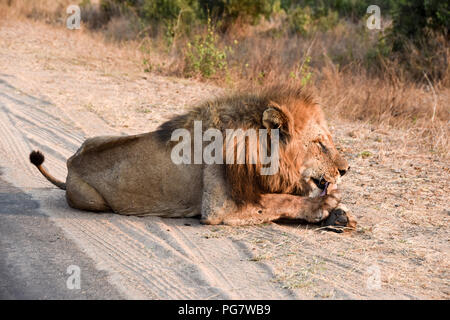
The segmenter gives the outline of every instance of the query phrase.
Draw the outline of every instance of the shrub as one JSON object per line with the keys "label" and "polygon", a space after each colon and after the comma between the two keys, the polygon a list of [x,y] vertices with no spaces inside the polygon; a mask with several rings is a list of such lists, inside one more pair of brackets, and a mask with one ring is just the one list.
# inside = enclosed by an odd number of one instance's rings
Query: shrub
{"label": "shrub", "polygon": [[130,20],[133,16],[141,26],[141,29],[145,29],[154,37],[161,27],[168,38],[172,38],[180,25],[192,25],[199,19],[199,9],[198,0],[101,0],[101,6],[102,10],[106,15],[111,17],[119,12],[123,15],[127,15]]}
{"label": "shrub", "polygon": [[213,29],[209,20],[209,18],[206,35],[196,36],[193,42],[188,42],[185,57],[186,63],[185,72],[188,76],[192,76],[194,74],[199,74],[204,77],[208,78],[216,74],[217,71],[226,69],[227,65],[227,51],[231,51],[231,48],[227,47],[223,50],[217,47],[218,40],[218,36]]}
{"label": "shrub", "polygon": [[311,11],[309,7],[301,8],[301,6],[289,11],[288,20],[289,30],[294,33],[300,34],[304,35],[307,34],[311,26],[312,20],[311,15]]}
{"label": "shrub", "polygon": [[324,31],[330,30],[331,29],[335,27],[339,22],[339,16],[337,12],[338,11],[335,11],[329,10],[327,14],[328,15],[321,16],[317,19],[315,24],[319,30]]}
{"label": "shrub", "polygon": [[393,23],[392,31],[395,36],[404,36],[410,39],[419,39],[432,31],[447,35],[449,30],[450,22],[450,16],[449,5],[447,1],[435,0],[400,0],[396,6],[392,13]]}
{"label": "shrub", "polygon": [[339,22],[339,16],[336,11],[328,10],[327,9],[326,14],[314,14],[313,10],[308,6],[304,7],[296,7],[289,10],[287,18],[289,29],[289,31],[298,34],[302,35],[306,35],[312,31],[320,30],[322,31],[326,31],[335,27]]}
{"label": "shrub", "polygon": [[242,18],[246,23],[256,24],[262,16],[269,18],[275,8],[276,8],[279,1],[273,0],[199,0],[199,3],[204,13],[208,15],[210,14],[217,18],[225,20],[224,23],[228,25],[234,22],[238,17]]}
{"label": "shrub", "polygon": [[381,7],[382,12],[388,13],[395,3],[395,0],[378,0],[374,3],[373,0],[281,0],[281,6],[286,12],[293,8],[300,7],[310,7],[315,18],[329,15],[329,11],[336,11],[340,17],[351,18],[354,22],[359,21],[366,12],[368,5],[375,4]]}
{"label": "shrub", "polygon": [[297,70],[293,71],[290,72],[289,77],[294,80],[298,80],[301,86],[305,86],[309,84],[312,78],[313,73],[312,73],[310,65],[311,61],[311,56],[306,56],[302,63],[298,66]]}
{"label": "shrub", "polygon": [[436,80],[447,77],[449,68],[448,39],[450,20],[449,4],[445,1],[433,0],[399,0],[392,12],[392,16],[393,22],[386,38],[386,42],[391,48],[392,54],[389,58],[396,58],[403,66],[406,71],[415,79],[424,81],[424,72],[432,78]]}
{"label": "shrub", "polygon": [[90,29],[98,29],[102,27],[108,23],[112,16],[112,12],[107,11],[105,7],[100,6],[100,7],[94,5],[88,0],[84,0],[80,3],[81,15],[82,22],[87,24]]}

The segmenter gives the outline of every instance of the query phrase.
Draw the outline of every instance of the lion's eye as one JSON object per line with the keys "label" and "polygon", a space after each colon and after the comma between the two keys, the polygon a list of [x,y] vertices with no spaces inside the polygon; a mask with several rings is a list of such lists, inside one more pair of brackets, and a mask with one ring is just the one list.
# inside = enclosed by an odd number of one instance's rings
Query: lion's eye
{"label": "lion's eye", "polygon": [[327,152],[327,150],[326,146],[320,141],[315,142],[319,145],[324,152]]}

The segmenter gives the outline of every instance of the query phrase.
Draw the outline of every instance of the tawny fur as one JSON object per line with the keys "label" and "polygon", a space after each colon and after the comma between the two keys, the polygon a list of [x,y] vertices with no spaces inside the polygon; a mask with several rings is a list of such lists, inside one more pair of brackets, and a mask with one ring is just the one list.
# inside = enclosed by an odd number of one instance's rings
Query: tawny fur
{"label": "tawny fur", "polygon": [[[297,87],[279,86],[244,94],[237,94],[206,102],[186,113],[162,124],[155,132],[125,137],[99,137],[88,139],[68,161],[67,191],[66,195],[69,205],[76,208],[93,211],[113,211],[117,213],[131,215],[154,215],[170,217],[181,217],[201,215],[204,223],[250,224],[271,221],[281,218],[302,219],[312,222],[318,222],[326,219],[331,211],[339,206],[340,196],[337,190],[331,190],[328,195],[320,197],[313,180],[324,179],[334,186],[339,182],[340,175],[348,169],[348,165],[335,148],[320,107]],[[279,170],[275,175],[260,175],[261,164],[187,165],[176,165],[171,162],[170,153],[174,143],[170,140],[173,130],[183,128],[193,131],[194,121],[201,121],[204,131],[209,128],[219,129],[225,135],[225,129],[267,129],[270,135],[272,129],[280,129],[280,157]],[[245,154],[246,159],[251,155]]]}

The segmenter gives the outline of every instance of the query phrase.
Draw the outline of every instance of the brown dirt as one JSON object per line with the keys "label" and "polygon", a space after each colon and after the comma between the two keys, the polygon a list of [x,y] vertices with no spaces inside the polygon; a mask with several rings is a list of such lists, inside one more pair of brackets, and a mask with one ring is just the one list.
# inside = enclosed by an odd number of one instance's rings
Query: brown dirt
{"label": "brown dirt", "polygon": [[[98,263],[97,267],[110,273],[109,281],[130,298],[324,298],[329,299],[352,298],[446,299],[450,298],[449,273],[449,219],[450,165],[448,161],[406,143],[404,131],[374,129],[369,124],[330,119],[330,125],[337,144],[349,160],[351,168],[342,185],[345,203],[358,219],[358,231],[348,235],[329,233],[311,225],[285,224],[270,224],[252,227],[202,226],[194,219],[133,218],[114,215],[84,213],[68,208],[60,191],[53,189],[26,160],[29,149],[38,147],[49,153],[46,165],[61,178],[65,175],[65,158],[71,155],[86,137],[104,134],[138,133],[151,130],[168,117],[183,111],[187,106],[220,93],[221,89],[192,81],[163,77],[141,72],[140,57],[133,50],[103,43],[100,38],[77,31],[55,28],[35,22],[7,20],[0,24],[0,125],[2,137],[0,165],[5,168],[6,179],[39,200],[46,213],[76,242],[78,246]],[[381,282],[379,287],[371,285],[378,269]]]}

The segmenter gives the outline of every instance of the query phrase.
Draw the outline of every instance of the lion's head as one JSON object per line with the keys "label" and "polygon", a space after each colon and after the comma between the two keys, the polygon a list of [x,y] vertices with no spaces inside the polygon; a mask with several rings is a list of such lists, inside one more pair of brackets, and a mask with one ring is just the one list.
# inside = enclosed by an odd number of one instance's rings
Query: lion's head
{"label": "lion's head", "polygon": [[260,193],[287,193],[313,197],[326,193],[329,184],[336,185],[349,168],[347,161],[341,156],[335,146],[320,106],[298,88],[276,86],[268,89],[257,95],[242,96],[231,101],[237,104],[241,103],[241,107],[233,108],[241,119],[239,125],[246,128],[253,127],[272,129],[279,129],[280,143],[279,171],[273,175],[260,175],[258,165],[227,165],[227,177],[231,186],[233,197],[239,202],[258,201]]}

